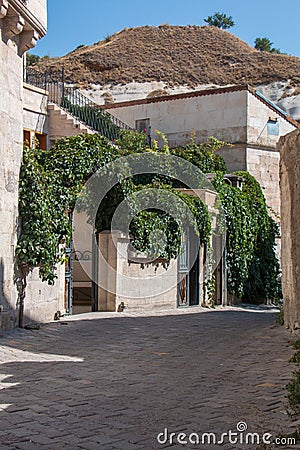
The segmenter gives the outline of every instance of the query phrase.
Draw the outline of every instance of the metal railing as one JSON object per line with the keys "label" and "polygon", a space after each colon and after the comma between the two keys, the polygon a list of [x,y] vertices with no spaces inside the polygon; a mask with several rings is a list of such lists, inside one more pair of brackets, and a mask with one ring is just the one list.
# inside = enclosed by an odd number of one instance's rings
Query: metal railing
{"label": "metal railing", "polygon": [[111,140],[117,140],[120,136],[120,131],[123,129],[131,130],[131,128],[111,114],[103,110],[101,106],[91,100],[73,87],[65,85],[64,76],[64,70],[40,72],[30,67],[24,67],[24,81],[27,83],[49,92],[49,101],[56,104],[63,109],[68,112],[93,130]]}
{"label": "metal railing", "polygon": [[44,72],[40,72],[35,69],[31,67],[24,67],[24,82],[44,90],[47,90],[49,94],[48,100],[54,103],[60,106],[60,105],[64,90],[64,70],[48,70]]}
{"label": "metal railing", "polygon": [[24,71],[23,78],[24,82],[37,87],[41,89],[46,89],[46,74],[38,71],[30,67],[24,67]]}
{"label": "metal railing", "polygon": [[127,125],[112,115],[106,112],[97,104],[81,93],[74,87],[65,86],[61,100],[60,106],[91,128],[111,140],[115,140],[119,138],[121,129],[125,129],[130,130],[131,128]]}

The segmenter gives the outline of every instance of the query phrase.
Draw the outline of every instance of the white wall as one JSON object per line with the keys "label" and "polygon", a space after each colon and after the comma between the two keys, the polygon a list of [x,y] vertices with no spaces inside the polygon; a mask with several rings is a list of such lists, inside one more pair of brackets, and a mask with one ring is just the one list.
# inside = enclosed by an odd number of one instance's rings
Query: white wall
{"label": "white wall", "polygon": [[47,106],[48,98],[47,91],[38,88],[25,83],[24,82],[23,95],[23,128],[25,129],[47,134],[48,132],[48,117]]}
{"label": "white wall", "polygon": [[[296,129],[296,127],[283,118],[278,112],[274,111],[252,94],[248,92],[247,99],[247,143],[259,147],[263,147],[274,148],[277,152],[276,147],[277,143],[280,137]],[[279,135],[277,136],[268,134],[268,121],[270,118],[278,121],[279,125]]]}
{"label": "white wall", "polygon": [[246,124],[247,116],[246,103],[247,91],[239,91],[235,92],[229,92],[211,95],[191,97],[165,101],[134,105],[125,107],[114,107],[107,110],[115,116],[135,129],[135,121],[141,119],[150,118],[152,130],[152,137],[158,137],[154,132],[155,128],[162,132],[168,137],[170,146],[173,147],[188,144],[192,130],[196,132],[196,139],[201,142],[205,141],[209,136],[214,136],[221,140],[229,142],[246,142]]}
{"label": "white wall", "polygon": [[[2,29],[0,28],[0,144],[0,260],[1,271],[0,276],[0,319],[4,328],[12,328],[15,324],[17,301],[17,296],[14,284],[14,254],[16,242],[16,235],[18,195],[18,179],[22,154],[23,131],[22,126],[23,121],[22,100],[22,79],[23,67],[22,60],[17,53],[17,48],[13,42],[3,42]],[[0,27],[4,24],[0,18]]]}
{"label": "white wall", "polygon": [[46,20],[46,0],[30,0],[27,8],[20,1],[9,0],[8,4],[1,2],[0,19],[0,147],[0,214],[1,218],[0,225],[0,326],[7,329],[17,325],[18,307],[18,299],[16,287],[14,283],[15,271],[15,250],[17,235],[18,203],[18,180],[23,148],[23,60],[22,55],[25,50],[34,46],[38,38],[45,34]]}

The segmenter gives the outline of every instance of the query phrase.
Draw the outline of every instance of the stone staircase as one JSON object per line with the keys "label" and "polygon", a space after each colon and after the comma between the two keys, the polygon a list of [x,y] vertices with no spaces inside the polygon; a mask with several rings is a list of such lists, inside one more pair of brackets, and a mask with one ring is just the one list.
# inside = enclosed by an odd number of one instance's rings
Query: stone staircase
{"label": "stone staircase", "polygon": [[64,81],[64,69],[55,71],[47,71],[43,73],[29,67],[24,72],[24,82],[31,85],[35,86],[48,92],[48,99],[49,127],[48,132],[51,145],[57,140],[65,136],[71,136],[83,133],[93,134],[98,133],[104,136],[111,141],[117,140],[120,136],[121,130],[132,130],[132,128],[108,112],[104,111],[102,107],[81,93],[78,89],[71,85],[67,86]]}
{"label": "stone staircase", "polygon": [[66,136],[72,136],[77,135],[82,133],[91,134],[97,133],[96,132],[83,123],[77,118],[64,110],[54,103],[48,103],[49,125],[49,137],[51,145],[56,141]]}

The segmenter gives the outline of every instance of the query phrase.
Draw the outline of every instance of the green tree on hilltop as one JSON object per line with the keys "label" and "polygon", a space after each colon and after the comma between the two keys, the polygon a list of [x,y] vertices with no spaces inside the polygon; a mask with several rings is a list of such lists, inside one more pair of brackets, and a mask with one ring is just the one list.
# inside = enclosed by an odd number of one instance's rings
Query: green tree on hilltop
{"label": "green tree on hilltop", "polygon": [[280,49],[277,49],[273,47],[273,42],[269,41],[271,40],[265,37],[259,38],[260,37],[256,38],[254,43],[255,45],[255,49],[259,50],[260,51],[264,51],[272,53],[280,54],[281,53]]}
{"label": "green tree on hilltop", "polygon": [[234,26],[235,24],[234,20],[233,20],[232,16],[228,16],[224,13],[216,12],[213,16],[209,16],[205,19],[204,20],[208,25],[217,27],[223,29],[228,29]]}

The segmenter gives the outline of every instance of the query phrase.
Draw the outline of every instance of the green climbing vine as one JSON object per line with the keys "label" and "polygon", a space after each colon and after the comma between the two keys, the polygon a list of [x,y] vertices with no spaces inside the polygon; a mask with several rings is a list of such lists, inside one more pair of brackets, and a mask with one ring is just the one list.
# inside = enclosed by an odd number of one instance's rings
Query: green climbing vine
{"label": "green climbing vine", "polygon": [[115,147],[109,145],[106,139],[98,135],[81,135],[62,139],[47,151],[24,147],[23,160],[20,173],[19,189],[20,234],[16,251],[19,268],[25,273],[31,270],[35,267],[39,267],[41,277],[52,285],[55,280],[55,269],[58,263],[62,261],[64,253],[59,245],[63,239],[69,240],[71,232],[67,212],[73,208],[77,197],[89,176],[101,166],[117,157],[117,152]]}
{"label": "green climbing vine", "polygon": [[[55,281],[55,270],[58,263],[64,260],[63,247],[58,245],[64,240],[68,243],[71,232],[67,212],[73,209],[78,196],[89,177],[108,163],[120,157],[147,151],[161,153],[168,153],[167,146],[159,149],[155,141],[152,149],[148,148],[144,135],[136,132],[123,131],[120,139],[113,144],[105,138],[98,135],[80,135],[61,139],[50,149],[46,151],[25,147],[20,175],[19,193],[20,233],[16,252],[19,266],[25,274],[35,267],[39,267],[41,278],[51,284]],[[172,182],[164,176],[158,177],[154,174],[142,175],[138,177],[129,177],[129,181],[115,185],[104,199],[98,211],[96,225],[98,232],[109,229],[112,217],[117,206],[128,194],[139,190],[147,183],[147,187],[167,189],[187,204],[193,212],[195,219],[194,227],[203,242],[207,241],[211,233],[211,222],[207,207],[201,200],[178,192],[172,188]],[[158,249],[160,256],[169,260],[179,253],[180,245],[180,224],[168,214],[158,211],[144,211],[136,215],[130,229],[134,244],[141,250],[149,250],[149,232],[156,229],[165,230],[168,244]]]}
{"label": "green climbing vine", "polygon": [[[238,173],[244,180],[242,190],[230,186],[224,182],[225,162],[215,151],[227,144],[210,137],[206,144],[197,145],[193,135],[189,145],[184,148],[170,149],[164,136],[158,133],[163,143],[160,149],[156,140],[150,149],[144,134],[130,131],[122,131],[119,139],[112,143],[100,135],[80,135],[61,139],[50,149],[46,151],[25,147],[20,175],[19,194],[20,230],[16,253],[19,267],[25,275],[35,267],[39,267],[41,278],[53,284],[55,280],[55,269],[64,258],[63,242],[68,243],[71,233],[67,212],[73,209],[78,196],[86,182],[92,175],[107,164],[121,157],[147,152],[155,154],[174,155],[189,161],[205,173],[216,173],[214,184],[219,196],[225,216],[227,231],[227,251],[230,292],[248,301],[254,302],[277,298],[280,294],[280,287],[278,282],[279,266],[275,251],[276,238],[278,234],[278,226],[269,215],[263,194],[257,181],[249,174],[245,172]],[[178,192],[175,188],[183,187],[170,177],[154,173],[131,176],[129,171],[127,179],[117,184],[111,189],[103,200],[97,213],[96,226],[98,232],[110,228],[112,218],[117,207],[129,194],[137,193],[142,189],[158,189],[176,196],[189,207],[193,214],[191,225],[199,236],[202,243],[208,243],[211,233],[211,219],[206,205],[197,197]],[[171,214],[150,207],[136,214],[130,225],[133,246],[140,251],[157,252],[165,259],[174,258],[180,250],[181,240],[181,232],[180,223]],[[150,235],[159,229],[166,238],[160,247],[153,250]]]}
{"label": "green climbing vine", "polygon": [[281,292],[279,279],[280,269],[275,249],[276,245],[276,239],[279,235],[279,226],[269,215],[265,199],[259,183],[247,172],[236,172],[235,174],[243,178],[242,190],[225,183],[223,177],[219,175],[213,182],[219,194],[226,220],[227,234],[227,249],[228,281],[229,292],[251,303],[259,303],[269,299],[275,300],[280,298]]}

